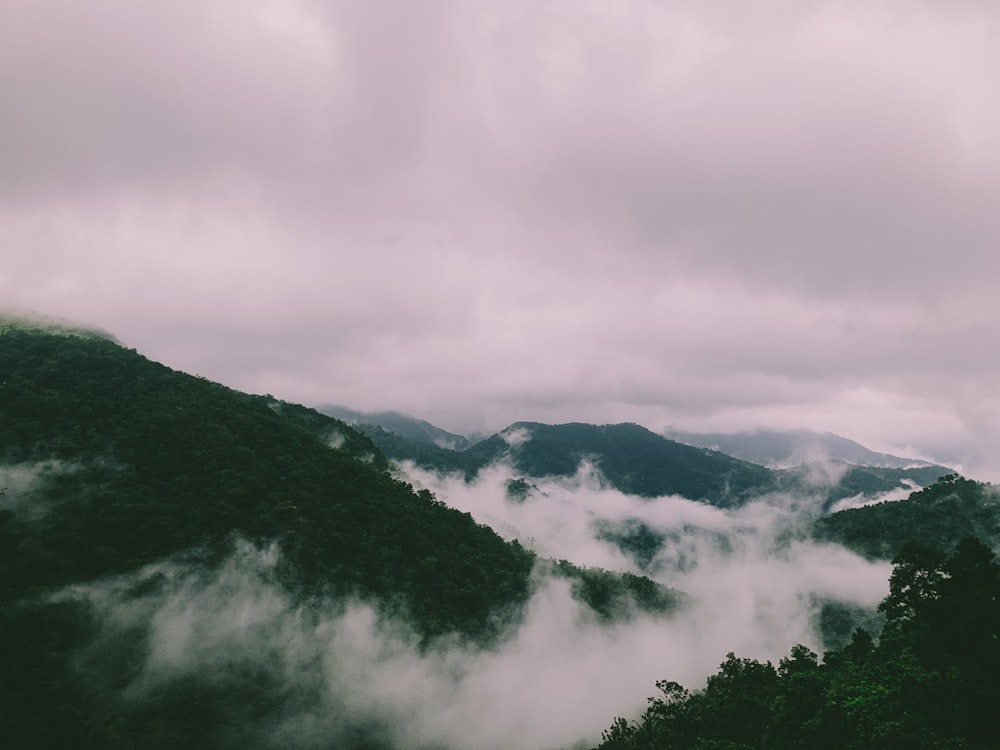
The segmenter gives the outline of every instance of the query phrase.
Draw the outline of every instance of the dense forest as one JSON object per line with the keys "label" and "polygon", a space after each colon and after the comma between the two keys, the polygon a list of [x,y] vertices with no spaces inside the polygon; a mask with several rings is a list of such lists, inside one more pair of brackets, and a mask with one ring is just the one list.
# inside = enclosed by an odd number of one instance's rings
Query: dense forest
{"label": "dense forest", "polygon": [[32,475],[29,488],[10,487],[0,517],[0,589],[6,601],[43,589],[130,570],[176,551],[198,547],[209,557],[220,555],[234,531],[251,540],[280,540],[287,563],[282,573],[308,589],[335,587],[337,593],[362,591],[388,601],[402,594],[411,613],[428,635],[454,628],[476,633],[488,627],[496,606],[523,602],[534,557],[516,545],[505,543],[489,529],[388,475],[386,459],[368,439],[341,422],[269,397],[252,397],[160,365],[99,336],[55,335],[8,326],[0,335],[0,403],[4,428],[0,434],[0,462]]}
{"label": "dense forest", "polygon": [[1000,697],[1000,570],[992,550],[970,536],[959,543],[952,555],[912,541],[895,558],[889,593],[879,608],[887,620],[877,643],[867,630],[857,629],[849,645],[819,656],[800,644],[776,665],[730,654],[703,688],[691,691],[668,678],[656,683],[658,694],[650,698],[645,712],[635,719],[617,718],[604,734],[600,750],[709,750],[792,749],[885,750],[962,748],[987,750],[997,747],[997,730],[993,712]]}
{"label": "dense forest", "polygon": [[[934,467],[912,469],[834,466],[832,482],[818,487],[814,478],[831,467],[774,470],[668,440],[637,425],[546,425],[524,422],[459,451],[436,446],[433,425],[421,424],[421,441],[369,426],[357,428],[310,408],[265,395],[245,394],[151,361],[102,333],[0,320],[0,733],[11,747],[148,748],[393,748],[400,734],[375,713],[347,713],[348,697],[331,694],[327,648],[335,624],[361,616],[365,634],[393,622],[396,639],[418,654],[484,654],[510,640],[541,580],[561,582],[586,609],[585,620],[609,631],[635,617],[669,620],[696,599],[643,576],[547,560],[399,477],[394,459],[473,479],[498,460],[511,466],[502,501],[515,508],[543,501],[535,477],[572,477],[583,460],[592,461],[606,484],[646,505],[659,494],[680,494],[728,513],[775,495],[810,497],[810,522],[793,534],[848,547],[873,559],[895,559],[890,591],[877,614],[824,606],[820,628],[845,634],[821,657],[800,644],[776,665],[730,655],[703,688],[664,680],[642,715],[617,719],[603,735],[604,748],[993,748],[988,715],[999,694],[1000,580],[990,547],[1000,542],[1000,502],[995,488]],[[662,549],[681,540],[629,520],[591,529],[644,571]],[[905,479],[926,485],[905,500],[830,513],[833,502],[898,490]],[[857,621],[886,623],[849,633]],[[285,727],[288,716],[297,717],[298,735]]]}
{"label": "dense forest", "polygon": [[815,530],[817,538],[839,542],[872,558],[893,558],[905,541],[914,540],[927,545],[948,548],[965,536],[974,536],[991,545],[1000,544],[1000,494],[995,486],[962,477],[956,474],[948,474],[926,487],[910,494],[906,500],[894,503],[882,503],[838,512],[818,519]]}
{"label": "dense forest", "polygon": [[[173,590],[174,568],[195,581],[225,573],[227,562],[242,549],[279,549],[274,567],[259,574],[271,589],[307,613],[314,603],[360,598],[411,626],[423,643],[445,636],[487,645],[520,616],[538,560],[532,553],[390,474],[388,460],[369,438],[340,421],[270,396],[250,396],[155,363],[101,334],[8,321],[0,324],[0,659],[0,728],[13,747],[122,747],[139,727],[160,726],[155,746],[147,736],[145,747],[238,747],[239,736],[220,737],[218,727],[240,725],[242,714],[279,715],[303,697],[288,693],[278,672],[236,664],[220,682],[183,676],[164,684],[153,703],[124,701],[122,690],[139,678],[151,635],[148,622],[135,624],[108,638],[99,605],[78,593],[97,582],[116,591],[118,605],[141,607]],[[632,608],[666,613],[683,603],[680,596],[644,578],[584,569],[562,562],[548,564],[551,574],[571,581],[578,596],[609,622]],[[348,743],[367,743],[375,730],[370,727]]]}
{"label": "dense forest", "polygon": [[934,465],[903,468],[852,465],[841,461],[817,462],[783,470],[770,469],[716,451],[675,442],[636,424],[596,425],[575,423],[556,425],[519,422],[475,444],[459,449],[442,447],[426,439],[418,439],[371,424],[357,425],[391,460],[410,461],[428,470],[458,473],[470,481],[484,468],[499,461],[509,462],[522,481],[532,478],[575,475],[584,459],[595,464],[604,482],[624,493],[649,498],[672,494],[703,501],[718,507],[735,507],[777,492],[819,495],[821,509],[828,510],[838,501],[855,496],[870,498],[905,486],[903,480],[911,480],[923,488],[952,470]]}

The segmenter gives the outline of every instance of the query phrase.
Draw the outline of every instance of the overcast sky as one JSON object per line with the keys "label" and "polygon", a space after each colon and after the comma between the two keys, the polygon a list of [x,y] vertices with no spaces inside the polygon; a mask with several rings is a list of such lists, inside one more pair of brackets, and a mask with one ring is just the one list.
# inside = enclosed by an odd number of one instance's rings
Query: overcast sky
{"label": "overcast sky", "polygon": [[978,478],[1000,478],[1000,9],[997,2],[658,0],[345,0],[4,0],[0,10],[0,305],[99,326],[151,358],[241,389],[308,403],[403,410],[457,431],[498,429],[513,421],[635,421],[650,427],[719,430],[764,426],[827,429],[880,448],[959,460]]}

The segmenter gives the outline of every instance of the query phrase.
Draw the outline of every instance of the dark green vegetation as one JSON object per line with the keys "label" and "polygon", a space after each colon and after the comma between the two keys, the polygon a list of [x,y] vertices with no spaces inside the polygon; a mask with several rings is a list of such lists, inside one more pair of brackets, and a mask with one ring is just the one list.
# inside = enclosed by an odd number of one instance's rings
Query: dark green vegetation
{"label": "dark green vegetation", "polygon": [[912,494],[905,500],[892,503],[882,503],[839,512],[820,519],[816,526],[816,534],[819,539],[838,542],[870,557],[886,559],[894,556],[905,541],[912,540],[947,549],[964,536],[973,535],[995,545],[1000,543],[1000,496],[997,487],[950,474],[933,484]]}
{"label": "dark green vegetation", "polygon": [[667,615],[673,613],[687,602],[688,596],[657,584],[649,578],[628,573],[618,574],[598,568],[581,568],[563,560],[551,564],[551,571],[555,576],[567,578],[573,582],[573,593],[576,598],[587,603],[602,622],[611,623],[628,619],[634,609],[648,614]]}
{"label": "dark green vegetation", "polygon": [[554,425],[519,421],[506,429],[504,435],[524,435],[523,443],[515,439],[512,445],[500,435],[495,435],[463,451],[454,451],[418,444],[378,428],[366,432],[390,458],[413,461],[428,469],[460,472],[471,478],[482,468],[499,461],[509,461],[518,473],[526,477],[574,476],[582,460],[593,460],[608,484],[623,492],[647,498],[674,494],[724,507],[737,504],[774,488],[773,473],[763,467],[737,460],[719,453],[676,443],[635,424],[595,425],[577,423]]}
{"label": "dark green vegetation", "polygon": [[879,606],[887,620],[877,645],[866,630],[856,629],[850,644],[819,657],[799,644],[777,666],[729,654],[717,673],[709,677],[704,689],[691,692],[673,681],[657,682],[659,693],[635,722],[618,717],[603,735],[602,750],[637,750],[656,747],[671,750],[782,750],[795,748],[857,750],[908,750],[912,748],[986,750],[998,747],[994,712],[1000,696],[1000,569],[991,550],[976,539],[965,538],[951,555],[917,543],[907,544],[895,560],[889,594]]}
{"label": "dark green vegetation", "polygon": [[[139,676],[150,645],[148,623],[125,626],[109,637],[105,616],[84,598],[56,594],[70,586],[130,577],[143,566],[170,559],[208,576],[231,556],[237,538],[262,547],[276,541],[282,553],[271,583],[307,612],[312,603],[356,595],[409,622],[425,644],[439,634],[456,633],[475,642],[490,642],[518,614],[527,597],[535,556],[424,492],[390,477],[387,459],[370,439],[342,422],[269,396],[250,396],[157,364],[101,335],[0,321],[0,484],[6,488],[0,502],[0,733],[9,747],[130,747],[133,733],[143,733],[142,747],[245,747],[248,741],[234,729],[308,707],[307,697],[286,685],[280,667],[233,661],[223,677],[180,676],[160,684],[148,701],[121,697]],[[614,602],[634,601],[639,608],[663,610],[674,603],[673,595],[645,579],[568,568],[559,572],[578,581],[576,587],[602,617],[611,617]],[[139,580],[121,596],[138,609],[166,590],[169,580],[156,574]],[[349,728],[333,741],[337,747],[372,746],[378,727]]]}
{"label": "dark green vegetation", "polygon": [[[387,475],[385,458],[369,440],[346,425],[302,407],[249,396],[154,363],[103,338],[47,334],[9,326],[0,335],[0,405],[3,427],[0,433],[0,465],[29,467],[37,473],[31,487],[18,498],[9,493],[0,516],[0,590],[5,601],[72,583],[126,571],[182,550],[201,547],[209,557],[223,554],[234,531],[251,540],[279,540],[287,563],[283,572],[294,585],[336,594],[360,592],[388,600],[400,595],[423,632],[431,634],[453,629],[476,633],[488,627],[498,602],[516,605],[525,599],[533,556],[516,545],[506,543],[485,527]],[[325,443],[336,435],[337,450]]]}
{"label": "dark green vegetation", "polygon": [[[829,510],[837,501],[860,495],[865,498],[871,499],[892,489],[906,486],[903,481],[915,482],[919,487],[928,487],[950,471],[944,467],[935,465],[905,468],[891,468],[851,465],[840,462],[831,462],[818,470],[827,470],[838,467],[843,469],[843,473],[826,495],[823,506],[824,510]],[[781,473],[790,479],[793,486],[803,484],[803,475],[815,470],[815,465],[809,464]]]}
{"label": "dark green vegetation", "polygon": [[[675,442],[634,424],[603,425],[575,424],[551,425],[522,422],[463,450],[446,449],[425,440],[416,440],[375,425],[358,425],[388,457],[398,461],[409,460],[428,470],[458,473],[471,481],[481,469],[498,462],[508,462],[522,479],[574,475],[583,460],[592,460],[606,482],[622,492],[648,498],[675,494],[721,507],[736,506],[774,492],[819,496],[822,509],[828,509],[839,500],[859,495],[869,499],[904,486],[903,479],[924,487],[951,470],[938,466],[902,468],[851,465],[842,461],[816,462],[789,469],[774,470],[720,453]],[[501,435],[519,434],[525,439],[512,445]]]}

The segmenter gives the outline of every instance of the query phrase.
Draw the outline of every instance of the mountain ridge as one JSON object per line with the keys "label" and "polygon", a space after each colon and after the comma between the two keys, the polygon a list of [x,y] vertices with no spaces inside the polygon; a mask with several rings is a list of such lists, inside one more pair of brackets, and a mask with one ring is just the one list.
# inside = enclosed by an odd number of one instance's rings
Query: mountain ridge
{"label": "mountain ridge", "polygon": [[819,432],[805,429],[791,430],[760,429],[729,433],[699,433],[667,429],[662,433],[667,437],[690,445],[712,449],[771,468],[787,468],[824,459],[844,461],[851,464],[884,468],[905,468],[933,465],[927,461],[896,456],[874,451],[855,441],[830,432]]}

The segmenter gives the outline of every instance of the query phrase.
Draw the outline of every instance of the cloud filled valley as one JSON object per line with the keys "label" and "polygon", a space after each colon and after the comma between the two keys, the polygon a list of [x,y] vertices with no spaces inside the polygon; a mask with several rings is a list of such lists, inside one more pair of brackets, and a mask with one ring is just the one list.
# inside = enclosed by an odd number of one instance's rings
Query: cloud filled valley
{"label": "cloud filled valley", "polygon": [[[72,587],[53,596],[58,600],[85,602],[94,612],[97,634],[77,664],[100,679],[103,668],[120,663],[123,642],[134,649],[129,681],[122,691],[126,701],[170,701],[194,681],[208,681],[203,693],[245,691],[258,711],[219,717],[209,738],[215,747],[329,747],[366,738],[401,748],[542,748],[596,743],[614,715],[637,715],[656,680],[671,679],[697,690],[730,652],[776,663],[798,642],[822,653],[824,645],[819,626],[822,602],[833,601],[872,611],[888,590],[889,563],[869,562],[839,546],[811,541],[806,531],[817,510],[817,498],[770,497],[738,509],[722,510],[678,497],[640,499],[606,488],[592,465],[584,464],[576,477],[535,481],[526,500],[512,501],[507,492],[510,467],[492,466],[471,482],[403,466],[407,479],[540,555],[524,612],[506,625],[496,643],[485,647],[448,634],[426,643],[407,621],[359,598],[298,600],[281,584],[278,546],[259,547],[241,539],[217,569],[180,561],[155,563],[136,573]],[[578,565],[645,574],[687,595],[680,609],[663,615],[632,611],[610,624],[574,598],[569,581],[552,576],[544,559],[566,559]],[[662,534],[668,542],[642,567],[600,532],[638,524]]]}

